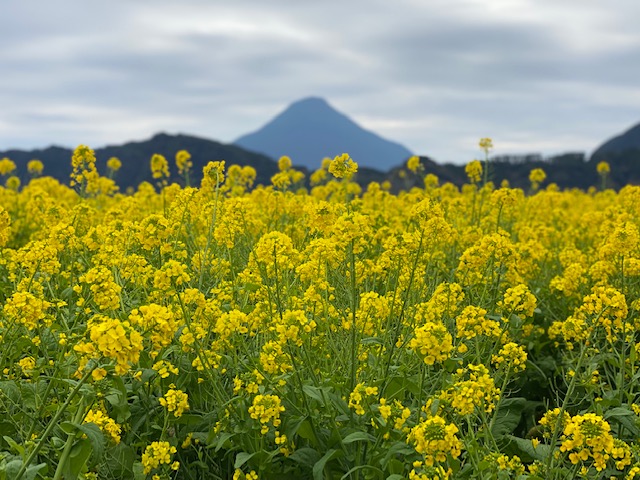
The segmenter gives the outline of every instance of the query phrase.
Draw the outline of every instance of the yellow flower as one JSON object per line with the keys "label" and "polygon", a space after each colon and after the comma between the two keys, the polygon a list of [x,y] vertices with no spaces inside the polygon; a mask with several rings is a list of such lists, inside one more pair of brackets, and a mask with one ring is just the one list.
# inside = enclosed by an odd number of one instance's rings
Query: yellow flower
{"label": "yellow flower", "polygon": [[350,178],[353,174],[357,172],[358,166],[351,158],[347,153],[343,153],[343,154],[335,157],[331,162],[329,166],[328,170],[334,177],[339,178]]}
{"label": "yellow flower", "polygon": [[96,169],[96,159],[94,151],[85,145],[79,145],[74,151],[71,162],[72,166],[71,180],[70,183],[71,186],[78,185],[81,187],[83,193],[97,193],[99,190],[99,176]]}
{"label": "yellow flower", "polygon": [[412,428],[407,438],[407,443],[412,443],[416,451],[424,456],[424,463],[428,466],[432,466],[436,463],[444,463],[449,455],[454,459],[460,456],[463,445],[456,435],[458,428],[453,424],[447,424],[444,418],[436,415],[420,422],[419,424]]}
{"label": "yellow flower", "polygon": [[468,177],[470,182],[475,184],[481,181],[483,169],[482,164],[479,160],[474,160],[465,166],[465,172]]}
{"label": "yellow flower", "polygon": [[163,465],[172,465],[171,456],[177,451],[176,447],[170,445],[169,442],[163,441],[156,441],[148,445],[142,455],[141,462],[144,468],[144,474],[148,474],[153,470]]}
{"label": "yellow flower", "polygon": [[169,166],[167,161],[165,157],[159,154],[154,154],[151,158],[150,164],[151,166],[152,177],[155,179],[161,179],[169,177]]}
{"label": "yellow flower", "polygon": [[35,159],[33,159],[27,163],[27,169],[30,174],[34,175],[38,175],[42,173],[44,168],[42,161]]}
{"label": "yellow flower", "polygon": [[185,411],[189,409],[188,399],[188,395],[181,390],[176,390],[172,388],[163,396],[159,400],[160,404],[167,409],[168,412],[172,413],[176,418],[181,416]]}
{"label": "yellow flower", "polygon": [[120,160],[116,157],[111,157],[107,162],[107,168],[113,172],[116,172],[121,168],[122,164]]}
{"label": "yellow flower", "polygon": [[378,387],[368,387],[363,383],[359,383],[350,394],[349,399],[349,407],[354,409],[357,415],[364,415],[365,411],[362,402],[367,401],[367,397],[378,396]]}
{"label": "yellow flower", "polygon": [[266,434],[269,430],[268,424],[270,423],[276,428],[281,425],[280,414],[285,411],[285,407],[281,405],[281,399],[276,395],[259,395],[261,394],[255,396],[251,407],[249,407],[248,412],[251,418],[259,421],[262,426],[261,431],[262,434]]}
{"label": "yellow flower", "polygon": [[95,356],[98,352],[105,357],[116,361],[115,370],[117,374],[124,374],[129,370],[130,364],[134,364],[138,362],[139,356],[143,348],[142,341],[142,336],[132,328],[129,322],[122,322],[116,319],[109,318],[101,315],[95,315],[89,323],[89,332],[91,343],[89,344],[81,342],[74,346],[75,351]]}
{"label": "yellow flower", "polygon": [[189,171],[193,164],[191,160],[191,156],[189,152],[185,150],[180,150],[176,153],[175,158],[176,166],[177,166],[179,174],[183,175],[184,174]]}
{"label": "yellow flower", "polygon": [[598,174],[603,175],[610,173],[610,167],[609,163],[605,161],[602,161],[597,164],[596,170],[597,169]]}
{"label": "yellow flower", "polygon": [[432,365],[437,362],[442,362],[448,359],[453,348],[451,335],[444,324],[429,322],[424,325],[416,328],[414,331],[414,338],[409,342],[409,347],[421,356],[425,364]]}
{"label": "yellow flower", "polygon": [[509,342],[502,347],[497,354],[492,355],[492,363],[499,367],[509,368],[514,372],[519,372],[524,371],[526,367],[527,353],[523,347],[513,342]]}
{"label": "yellow flower", "polygon": [[292,163],[291,159],[287,156],[282,156],[278,161],[278,169],[282,172],[286,171],[292,167]]}
{"label": "yellow flower", "polygon": [[532,170],[531,171],[529,175],[529,179],[532,184],[532,185],[536,186],[543,182],[546,178],[546,174],[543,169],[537,168]]}
{"label": "yellow flower", "polygon": [[7,175],[12,172],[16,169],[16,166],[14,162],[7,158],[2,158],[0,161],[0,175]]}
{"label": "yellow flower", "polygon": [[121,440],[121,427],[116,422],[103,412],[99,410],[92,409],[87,414],[84,419],[83,423],[93,423],[99,427],[113,443],[118,444]]}
{"label": "yellow flower", "polygon": [[420,159],[419,157],[414,155],[409,158],[407,162],[407,168],[414,173],[416,173],[421,167]]}
{"label": "yellow flower", "polygon": [[[481,409],[487,412],[493,411],[495,407],[495,403],[499,398],[500,391],[495,385],[494,379],[488,373],[488,369],[483,365],[470,365],[464,370],[462,369],[458,370],[457,375],[460,379],[454,383],[454,385],[440,394],[440,399],[450,403],[453,408],[461,415],[472,415],[476,409]],[[465,380],[463,379],[468,373],[469,379]]]}
{"label": "yellow flower", "polygon": [[180,371],[175,367],[168,361],[162,360],[155,363],[151,368],[158,373],[161,378],[167,378],[171,374],[177,375]]}
{"label": "yellow flower", "polygon": [[491,138],[486,137],[479,139],[479,147],[486,153],[488,153],[492,148],[493,150],[493,143]]}
{"label": "yellow flower", "polygon": [[31,377],[31,376],[36,365],[36,362],[34,358],[30,356],[23,358],[18,362],[18,364],[22,370],[24,375],[27,377]]}

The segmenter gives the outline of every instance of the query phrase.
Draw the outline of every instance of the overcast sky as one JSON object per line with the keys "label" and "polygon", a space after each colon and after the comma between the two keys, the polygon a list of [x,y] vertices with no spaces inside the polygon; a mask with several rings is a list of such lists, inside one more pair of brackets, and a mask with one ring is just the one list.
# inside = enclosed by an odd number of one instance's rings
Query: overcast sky
{"label": "overcast sky", "polygon": [[359,0],[285,1],[123,0],[97,1],[47,0],[1,0],[0,11],[0,150],[86,143],[94,147],[147,138],[158,131],[193,134],[225,142],[255,130],[295,100],[308,96],[321,96],[364,127],[405,145],[412,152],[462,164],[480,155],[476,140],[487,135],[494,139],[496,154],[535,152],[546,154],[594,150],[601,142],[640,122],[640,0]]}

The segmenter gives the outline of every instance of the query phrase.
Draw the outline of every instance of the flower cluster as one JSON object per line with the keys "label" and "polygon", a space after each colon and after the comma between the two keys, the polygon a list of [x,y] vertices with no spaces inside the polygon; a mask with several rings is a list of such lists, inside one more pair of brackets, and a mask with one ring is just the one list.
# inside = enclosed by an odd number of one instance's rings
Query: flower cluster
{"label": "flower cluster", "polygon": [[178,470],[179,466],[180,466],[178,461],[172,463],[172,455],[177,452],[176,447],[169,444],[169,442],[163,441],[155,441],[147,446],[142,456],[142,463],[145,475],[156,469],[164,465],[170,465],[172,470]]}
{"label": "flower cluster", "polygon": [[163,397],[159,398],[159,403],[166,408],[168,412],[173,414],[176,418],[181,417],[184,412],[189,409],[188,399],[188,395],[181,390],[176,390],[175,386],[171,385],[171,388],[167,391]]}
{"label": "flower cluster", "polygon": [[494,354],[492,357],[492,362],[499,368],[506,368],[510,369],[514,372],[519,372],[524,371],[526,367],[527,353],[523,347],[513,342],[508,342],[499,350],[498,354]]}
{"label": "flower cluster", "polygon": [[495,385],[495,381],[489,374],[487,367],[483,365],[473,365],[469,364],[466,370],[460,368],[457,372],[458,377],[464,377],[467,373],[469,378],[465,380],[460,379],[450,388],[441,393],[440,398],[450,404],[459,415],[470,415],[480,409],[490,413],[495,407],[495,403],[499,398],[499,390]]}
{"label": "flower cluster", "polygon": [[339,178],[348,178],[357,172],[358,166],[351,158],[347,153],[343,153],[343,154],[335,157],[331,162],[328,168],[329,173],[331,173],[334,177]]}
{"label": "flower cluster", "polygon": [[348,404],[350,408],[354,409],[357,415],[365,415],[364,402],[366,406],[366,402],[368,401],[368,397],[373,397],[378,395],[378,387],[367,387],[364,383],[360,383],[355,386],[354,390],[350,393],[349,398]]}
{"label": "flower cluster", "polygon": [[407,442],[412,444],[417,452],[423,455],[426,466],[432,466],[436,463],[444,463],[449,455],[452,459],[460,456],[463,445],[457,436],[458,428],[453,424],[447,423],[445,419],[437,415],[421,421],[419,424],[412,428],[407,438]]}
{"label": "flower cluster", "polygon": [[285,407],[281,405],[281,399],[276,395],[263,395],[259,394],[254,397],[252,405],[249,407],[248,412],[251,418],[255,420],[258,420],[261,425],[261,433],[266,434],[269,430],[269,423],[277,428],[281,423],[280,414],[285,411]]}
{"label": "flower cluster", "polygon": [[451,335],[443,324],[429,322],[422,326],[415,329],[414,332],[415,337],[409,342],[409,347],[421,356],[425,364],[432,365],[437,362],[442,362],[448,359],[453,348]]}
{"label": "flower cluster", "polygon": [[101,410],[97,409],[91,409],[86,415],[84,419],[84,423],[93,423],[100,428],[111,441],[116,444],[120,443],[122,430],[120,425],[119,425],[111,418]]}

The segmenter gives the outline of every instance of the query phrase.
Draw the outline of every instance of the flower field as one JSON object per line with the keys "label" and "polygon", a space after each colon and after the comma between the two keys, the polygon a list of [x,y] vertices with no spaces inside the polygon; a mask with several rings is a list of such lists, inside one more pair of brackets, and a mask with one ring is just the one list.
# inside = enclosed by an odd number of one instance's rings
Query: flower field
{"label": "flower field", "polygon": [[[389,479],[640,479],[640,314],[640,186],[627,186],[618,192],[604,189],[608,167],[600,164],[603,186],[588,191],[563,191],[546,184],[543,170],[533,170],[528,192],[490,183],[490,163],[474,161],[466,167],[470,182],[461,189],[425,175],[423,187],[392,195],[387,185],[371,184],[364,190],[350,179],[358,167],[346,154],[327,161],[310,176],[311,188],[303,188],[303,177],[284,156],[270,186],[254,186],[255,170],[211,161],[199,186],[189,187],[190,157],[179,151],[175,166],[158,154],[150,162],[155,184],[143,183],[130,195],[119,194],[113,178],[121,163],[111,158],[107,177],[98,174],[92,150],[81,145],[74,153],[69,187],[42,175],[42,163],[29,163],[30,181],[22,186],[9,159],[0,160],[5,187],[0,187],[0,373],[0,479]],[[184,178],[183,186],[168,183],[169,168],[177,169]],[[419,158],[413,157],[406,167],[420,175]]]}

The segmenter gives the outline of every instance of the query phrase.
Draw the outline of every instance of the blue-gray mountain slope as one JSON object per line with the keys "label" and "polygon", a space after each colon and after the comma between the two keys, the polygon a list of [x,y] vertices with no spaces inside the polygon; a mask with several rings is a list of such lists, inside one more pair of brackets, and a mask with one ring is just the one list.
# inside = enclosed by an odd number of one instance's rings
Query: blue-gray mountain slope
{"label": "blue-gray mountain slope", "polygon": [[319,167],[324,157],[332,157],[347,152],[359,165],[385,171],[404,162],[412,153],[402,145],[386,140],[372,132],[362,128],[345,115],[335,110],[323,98],[309,97],[293,103],[285,110],[257,131],[240,137],[233,143],[245,149],[265,154],[277,160],[281,155],[288,155],[295,165],[301,165],[313,170]]}

